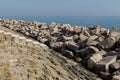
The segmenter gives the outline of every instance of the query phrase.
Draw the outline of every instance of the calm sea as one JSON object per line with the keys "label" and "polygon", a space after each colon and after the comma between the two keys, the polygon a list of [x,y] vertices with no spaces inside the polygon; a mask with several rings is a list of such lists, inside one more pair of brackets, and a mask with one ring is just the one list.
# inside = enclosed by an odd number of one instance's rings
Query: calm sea
{"label": "calm sea", "polygon": [[35,16],[37,17],[33,16],[35,17],[32,16],[28,17],[30,16],[25,17],[27,16],[15,16],[9,17],[4,16],[0,17],[2,19],[9,19],[7,18],[13,19],[17,19],[18,20],[19,19],[27,21],[36,21],[48,23],[54,22],[58,23],[62,23],[74,25],[79,26],[85,26],[89,27],[95,25],[100,25],[101,27],[108,28],[110,29],[114,26],[118,27],[120,30],[120,16],[98,16],[100,17],[96,16],[98,17],[94,16]]}

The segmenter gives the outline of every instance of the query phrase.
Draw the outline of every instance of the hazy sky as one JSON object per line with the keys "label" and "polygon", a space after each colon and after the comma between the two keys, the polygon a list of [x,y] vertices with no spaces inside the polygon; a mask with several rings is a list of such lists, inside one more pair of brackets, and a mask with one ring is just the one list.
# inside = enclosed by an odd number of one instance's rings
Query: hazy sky
{"label": "hazy sky", "polygon": [[0,16],[120,16],[120,0],[0,0]]}

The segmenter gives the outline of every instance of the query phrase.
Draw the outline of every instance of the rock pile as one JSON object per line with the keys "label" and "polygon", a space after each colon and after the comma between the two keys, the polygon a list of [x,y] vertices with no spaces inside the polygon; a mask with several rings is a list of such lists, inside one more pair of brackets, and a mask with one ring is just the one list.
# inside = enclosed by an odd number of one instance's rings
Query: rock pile
{"label": "rock pile", "polygon": [[89,69],[100,75],[102,78],[107,79],[120,80],[120,58],[120,33],[119,31],[115,29],[110,29],[112,30],[102,28],[99,26],[98,25],[91,27],[88,28],[80,26],[72,26],[68,24],[56,24],[58,23],[53,22],[49,24],[37,22],[27,22],[20,20],[14,20],[9,19],[5,20],[0,20],[0,25],[16,31],[20,32],[37,40],[40,42],[45,44],[51,48],[59,52],[63,55],[67,57],[75,60],[79,62],[81,62],[89,68],[87,69]]}
{"label": "rock pile", "polygon": [[[7,32],[2,29],[1,31],[0,29],[0,80],[95,80],[96,78],[99,79],[99,77],[91,72],[90,72],[85,69],[78,63],[74,62],[74,61],[62,56],[62,55],[58,53],[53,50],[49,49],[46,45],[30,39],[22,36],[17,35],[7,31]],[[1,30],[1,26],[0,28]]]}

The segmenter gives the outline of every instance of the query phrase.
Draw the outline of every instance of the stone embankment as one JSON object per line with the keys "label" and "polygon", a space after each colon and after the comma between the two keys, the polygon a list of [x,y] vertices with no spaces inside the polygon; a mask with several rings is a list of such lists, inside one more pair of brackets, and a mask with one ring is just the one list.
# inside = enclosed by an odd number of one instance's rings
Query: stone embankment
{"label": "stone embankment", "polygon": [[61,53],[63,55],[78,62],[83,64],[83,65],[87,66],[87,68],[95,73],[99,74],[103,79],[108,80],[110,79],[115,80],[120,80],[120,32],[115,28],[111,30],[102,28],[98,26],[94,26],[89,28],[78,26],[72,26],[68,24],[60,24],[54,23],[54,22],[49,24],[37,22],[27,22],[20,20],[14,20],[9,19],[5,20],[0,20],[0,25],[16,31],[31,37],[36,40],[37,40],[42,43],[45,44],[56,51]]}
{"label": "stone embankment", "polygon": [[4,30],[0,30],[0,80],[94,80],[98,77],[96,75],[88,71],[81,67],[81,65],[73,61],[62,56],[58,53],[50,49],[45,45],[36,41],[34,41],[30,39],[26,39],[25,37],[14,34],[10,32],[5,32]]}

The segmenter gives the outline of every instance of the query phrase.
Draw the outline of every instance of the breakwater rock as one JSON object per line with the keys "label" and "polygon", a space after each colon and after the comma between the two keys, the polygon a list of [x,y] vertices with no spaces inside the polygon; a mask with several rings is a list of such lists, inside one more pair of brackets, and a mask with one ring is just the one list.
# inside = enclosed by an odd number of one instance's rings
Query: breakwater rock
{"label": "breakwater rock", "polygon": [[[19,36],[19,34],[12,33],[8,30],[3,30],[6,28],[2,28],[0,31],[0,80],[96,80],[97,77],[99,80],[98,76],[90,72],[85,69],[79,64],[69,59],[64,57],[60,54],[50,49],[45,45],[43,44],[23,36]],[[1,26],[0,28],[1,29]]]}
{"label": "breakwater rock", "polygon": [[66,57],[74,60],[78,62],[78,63],[82,63],[83,65],[87,66],[87,68],[95,73],[99,74],[102,78],[106,80],[106,79],[119,80],[120,78],[120,37],[120,32],[115,28],[112,29],[112,30],[101,28],[102,27],[95,25],[97,26],[89,27],[90,28],[79,26],[72,26],[68,24],[58,24],[54,22],[49,24],[37,22],[28,22],[20,20],[15,20],[8,19],[4,20],[0,20],[0,25],[8,28],[12,30],[14,30],[32,38],[46,45],[52,49],[58,52]]}

